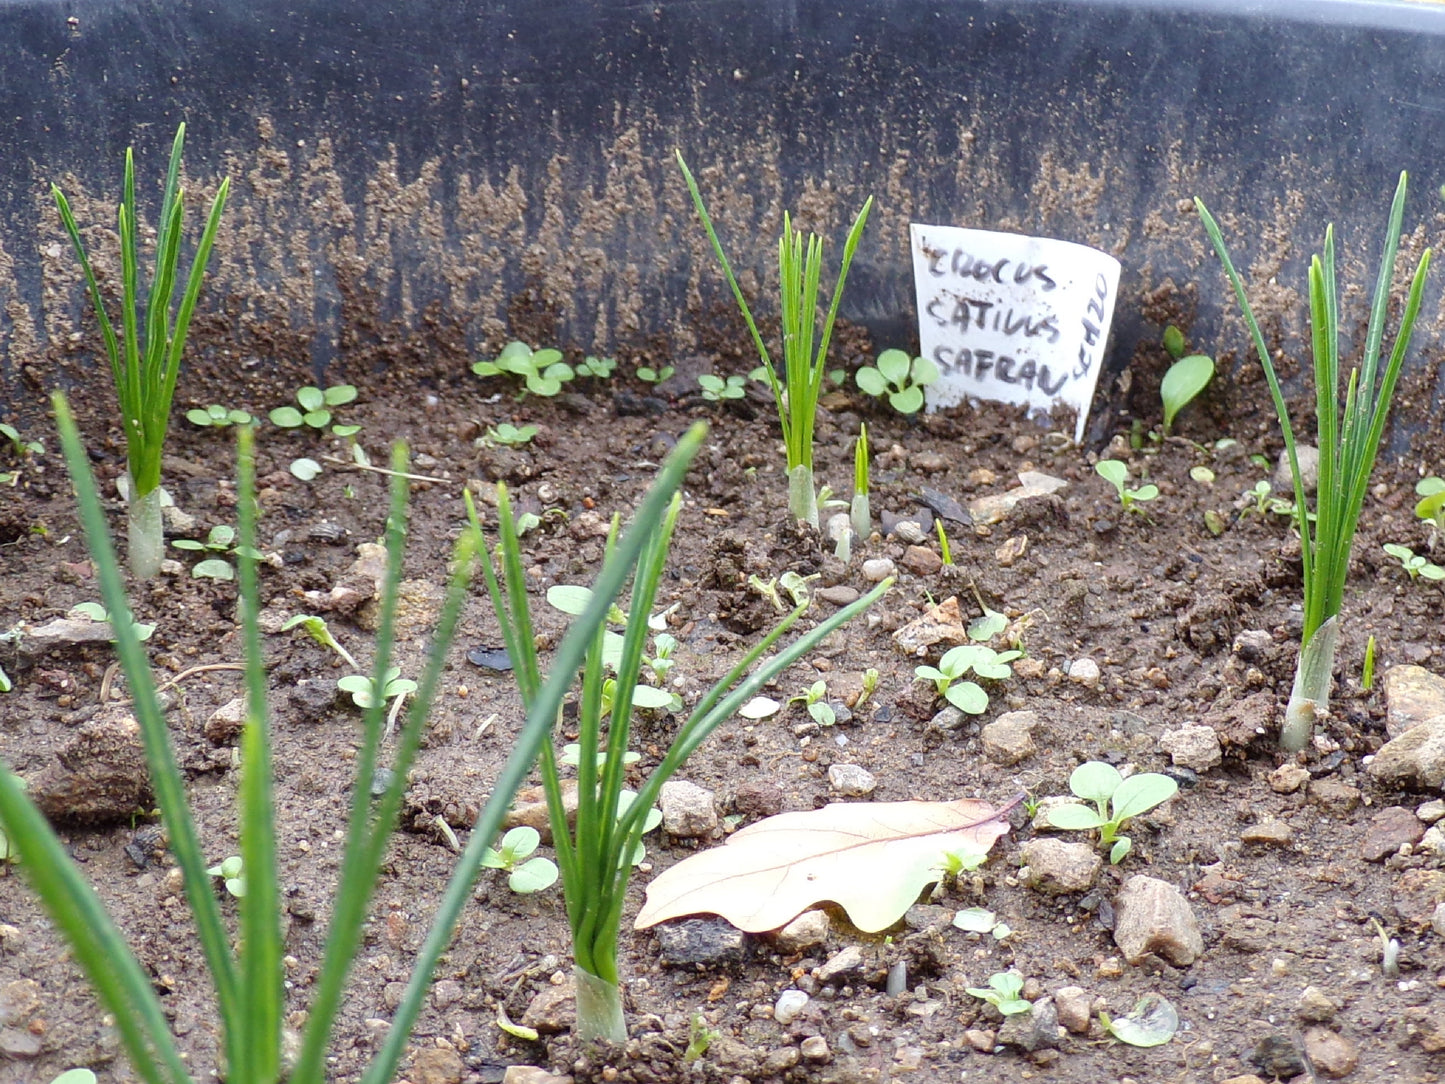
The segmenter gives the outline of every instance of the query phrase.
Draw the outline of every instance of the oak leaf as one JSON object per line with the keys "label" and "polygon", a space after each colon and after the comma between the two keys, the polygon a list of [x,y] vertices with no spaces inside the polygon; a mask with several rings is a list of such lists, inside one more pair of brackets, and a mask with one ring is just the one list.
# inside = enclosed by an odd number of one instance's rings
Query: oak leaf
{"label": "oak leaf", "polygon": [[917,899],[924,888],[940,880],[946,854],[961,852],[984,853],[1009,829],[1002,817],[1018,799],[997,810],[981,800],[963,799],[951,802],[835,803],[813,811],[786,813],[764,819],[735,833],[720,847],[692,856],[665,871],[647,886],[645,903],[634,924],[639,930],[673,918],[695,914],[718,914],[739,929],[753,933],[778,929],[815,904],[828,900],[842,907],[858,929],[874,933],[893,925]]}

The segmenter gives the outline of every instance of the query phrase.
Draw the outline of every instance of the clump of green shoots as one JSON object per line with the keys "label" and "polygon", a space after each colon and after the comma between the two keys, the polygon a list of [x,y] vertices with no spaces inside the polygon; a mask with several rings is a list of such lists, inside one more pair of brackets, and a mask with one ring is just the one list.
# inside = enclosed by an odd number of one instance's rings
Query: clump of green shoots
{"label": "clump of green shoots", "polygon": [[859,212],[845,242],[840,270],[820,336],[815,328],[823,253],[823,240],[815,234],[805,237],[794,229],[786,211],[778,248],[783,357],[781,371],[768,351],[714,229],[695,180],[679,150],[676,156],[695,206],[764,365],[776,405],[786,449],[790,514],[818,527],[818,503],[813,474],[813,436],[818,400],[823,388],[828,347],[849,269],[872,205],[871,195]]}
{"label": "clump of green shoots", "polygon": [[[558,756],[549,744],[542,749],[540,767],[573,942],[579,1039],[621,1041],[626,1036],[617,963],[617,945],[626,891],[644,832],[655,822],[655,803],[663,786],[717,726],[755,696],[759,689],[816,647],[819,641],[874,602],[892,583],[888,580],[781,651],[776,649],[781,636],[806,612],[806,604],[797,606],[702,697],[679,727],[669,748],[633,795],[624,788],[633,712],[646,685],[639,680],[649,637],[656,633],[652,612],[681,503],[673,494],[707,430],[700,424],[682,438],[665,465],[659,487],[669,485],[667,504],[648,503],[623,536],[615,519],[607,550],[615,553],[619,537],[643,540],[626,608],[605,608],[625,626],[620,635],[601,629],[590,632],[578,703],[577,805],[574,828],[564,807]],[[498,485],[501,582],[487,562],[482,568],[524,704],[533,706],[541,681],[524,569],[508,489]],[[481,533],[474,508],[468,503],[474,532]],[[589,595],[588,608],[597,610],[597,596]]]}
{"label": "clump of green shoots", "polygon": [[1122,461],[1107,459],[1097,461],[1095,469],[1098,474],[1115,487],[1123,509],[1127,513],[1147,515],[1146,510],[1138,506],[1143,502],[1152,501],[1159,496],[1159,488],[1151,483],[1134,488],[1127,487],[1130,480],[1127,467]]}
{"label": "clump of green shoots", "polygon": [[1086,802],[1093,802],[1093,808],[1081,803],[1060,805],[1050,810],[1048,816],[1050,826],[1066,830],[1099,830],[1101,845],[1110,847],[1110,862],[1118,864],[1132,849],[1132,839],[1119,833],[1132,818],[1147,812],[1173,797],[1179,789],[1176,780],[1159,773],[1143,773],[1124,778],[1116,768],[1104,762],[1091,761],[1078,766],[1071,775],[1069,786],[1074,795]]}
{"label": "clump of green shoots", "polygon": [[594,356],[588,355],[576,367],[576,375],[582,377],[588,377],[596,379],[607,379],[612,376],[616,368],[617,363],[615,358]]}
{"label": "clump of green shoots", "polygon": [[121,329],[118,335],[109,315],[78,226],[63,192],[52,183],[51,192],[81,267],[104,340],[120,410],[127,449],[128,562],[134,576],[146,580],[158,573],[163,553],[160,480],[162,451],[168,427],[171,405],[188,330],[229,191],[229,178],[223,179],[215,196],[177,307],[175,297],[184,211],[179,175],[186,125],[180,124],[173,141],[156,236],[154,265],[148,299],[141,301],[139,281],[139,249],[133,152],[126,150],[122,198],[117,213],[121,261]]}
{"label": "clump of green shoots", "polygon": [[[1323,255],[1312,258],[1309,277],[1319,475],[1313,530],[1307,514],[1295,519],[1300,531],[1304,588],[1304,617],[1300,658],[1281,730],[1281,746],[1289,752],[1301,750],[1310,740],[1317,717],[1327,712],[1334,655],[1339,635],[1339,617],[1353,540],[1391,402],[1409,346],[1430,265],[1430,250],[1425,250],[1416,266],[1391,354],[1381,370],[1382,345],[1407,191],[1407,174],[1402,172],[1392,202],[1360,367],[1352,369],[1342,385],[1333,226],[1326,228]],[[1283,435],[1294,485],[1296,508],[1308,512],[1293,426],[1270,352],[1214,218],[1198,198],[1196,208],[1238,300],[1267,381]]]}
{"label": "clump of green shoots", "polygon": [[929,359],[921,356],[912,358],[903,350],[887,349],[878,356],[876,366],[862,366],[854,376],[860,390],[875,398],[886,398],[894,410],[905,415],[917,413],[924,406],[924,389],[938,380],[940,375],[937,365]]}
{"label": "clump of green shoots", "polygon": [[538,426],[530,424],[518,427],[510,423],[503,422],[493,426],[488,426],[485,435],[477,439],[477,444],[483,446],[502,446],[513,447],[522,446],[530,442],[538,432]]}
{"label": "clump of green shoots", "polygon": [[1163,432],[1166,437],[1170,434],[1174,420],[1178,413],[1198,396],[1210,382],[1215,372],[1214,360],[1205,354],[1185,354],[1186,345],[1183,334],[1175,325],[1168,325],[1163,336],[1163,343],[1167,351],[1175,360],[1161,381],[1160,392],[1163,409]]}
{"label": "clump of green shoots", "polygon": [[987,711],[989,700],[987,692],[976,682],[962,679],[971,670],[980,679],[1005,680],[1013,675],[1009,663],[1022,656],[1019,650],[996,651],[985,643],[972,643],[957,646],[944,653],[937,667],[922,665],[915,668],[915,675],[920,680],[932,681],[938,695],[963,712],[976,715]]}

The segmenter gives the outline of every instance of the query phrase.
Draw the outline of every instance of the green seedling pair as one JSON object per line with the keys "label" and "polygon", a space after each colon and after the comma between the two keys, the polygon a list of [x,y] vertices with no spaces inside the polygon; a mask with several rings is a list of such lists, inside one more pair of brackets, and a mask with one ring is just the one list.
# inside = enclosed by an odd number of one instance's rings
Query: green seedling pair
{"label": "green seedling pair", "polygon": [[531,857],[540,843],[540,833],[534,828],[525,825],[512,828],[503,836],[497,848],[487,849],[482,862],[483,867],[507,871],[509,889],[520,895],[533,894],[544,890],[556,882],[559,874],[555,863],[542,856]]}
{"label": "green seedling pair", "polygon": [[506,374],[522,377],[527,392],[544,397],[551,397],[559,394],[564,384],[574,379],[577,373],[563,360],[561,352],[551,347],[535,351],[525,343],[514,341],[507,344],[495,359],[478,361],[471,366],[471,371],[482,378]]}
{"label": "green seedling pair", "polygon": [[1398,544],[1388,543],[1383,545],[1384,552],[1397,560],[1413,581],[1422,578],[1432,581],[1445,580],[1445,569],[1431,562],[1424,556],[1415,554],[1410,548]]}
{"label": "green seedling pair", "polygon": [[1158,773],[1144,773],[1124,778],[1118,770],[1107,763],[1090,761],[1077,767],[1071,775],[1069,786],[1074,795],[1093,806],[1067,803],[1050,810],[1048,817],[1050,826],[1066,830],[1099,830],[1101,845],[1110,847],[1110,863],[1118,864],[1132,849],[1132,840],[1121,832],[1131,819],[1147,812],[1173,797],[1179,789],[1176,780]]}
{"label": "green seedling pair", "polygon": [[350,424],[332,424],[333,408],[353,402],[358,396],[357,389],[351,385],[336,385],[322,389],[312,386],[305,386],[297,390],[295,398],[300,408],[287,405],[271,410],[268,416],[272,423],[282,428],[308,428],[322,431],[330,425],[332,434],[339,437],[353,436],[360,431],[361,426]]}
{"label": "green seedling pair", "polygon": [[1016,971],[1011,971],[996,973],[990,977],[986,988],[970,987],[966,988],[967,993],[993,1006],[1004,1016],[1016,1015],[1028,1012],[1033,1008],[1032,1003],[1021,996],[1024,983],[1023,976]]}
{"label": "green seedling pair", "polygon": [[990,680],[1005,680],[1012,676],[1011,662],[1023,656],[1020,650],[995,651],[984,643],[971,643],[957,646],[944,653],[937,667],[922,665],[914,668],[917,679],[932,681],[938,695],[963,712],[976,715],[987,711],[989,700],[987,692],[976,681],[962,680],[971,670],[978,678]]}
{"label": "green seedling pair", "polygon": [[879,354],[875,366],[862,366],[854,376],[860,390],[875,398],[886,398],[894,410],[905,415],[917,413],[924,405],[924,389],[940,379],[940,371],[934,362],[924,357],[910,357],[906,352],[898,349],[888,349]]}
{"label": "green seedling pair", "polygon": [[1096,462],[1095,471],[1114,487],[1125,512],[1146,515],[1146,510],[1139,504],[1156,499],[1159,495],[1159,488],[1151,482],[1131,489],[1128,484],[1130,480],[1127,467],[1122,461],[1107,459]]}

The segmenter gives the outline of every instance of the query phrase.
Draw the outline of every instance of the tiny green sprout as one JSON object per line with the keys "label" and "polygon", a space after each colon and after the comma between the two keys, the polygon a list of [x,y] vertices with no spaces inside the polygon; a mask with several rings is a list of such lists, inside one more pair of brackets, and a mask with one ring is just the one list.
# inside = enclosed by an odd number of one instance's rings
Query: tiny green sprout
{"label": "tiny green sprout", "polygon": [[0,693],[7,693],[13,690],[13,683],[2,667],[0,667]]}
{"label": "tiny green sprout", "polygon": [[[344,676],[337,681],[337,689],[349,693],[354,704],[364,709],[372,706],[375,701],[375,690],[372,680],[369,676],[358,673]],[[416,692],[417,683],[410,679],[400,678],[400,666],[390,666],[383,678],[380,700],[387,701]]]}
{"label": "tiny green sprout", "polygon": [[93,1071],[87,1068],[73,1068],[63,1072],[53,1079],[49,1084],[97,1084],[97,1079]]}
{"label": "tiny green sprout", "polygon": [[208,875],[221,879],[228,894],[237,899],[245,896],[245,882],[243,870],[243,859],[239,856],[230,856],[217,865],[207,869]]}
{"label": "tiny green sprout", "polygon": [[192,578],[203,578],[228,582],[235,579],[235,570],[230,563],[220,558],[208,558],[197,563],[192,569]]}
{"label": "tiny green sprout", "polygon": [[1190,468],[1189,475],[1192,480],[1202,485],[1212,485],[1216,479],[1215,473],[1211,468],[1201,465]]}
{"label": "tiny green sprout", "polygon": [[302,457],[292,461],[288,468],[289,472],[300,480],[306,482],[311,481],[322,473],[322,466],[315,460],[308,457]]}
{"label": "tiny green sprout", "polygon": [[826,682],[820,678],[801,693],[789,698],[789,703],[803,703],[810,716],[821,726],[833,726],[836,722],[836,712],[826,700]]}
{"label": "tiny green sprout", "polygon": [[645,366],[636,367],[636,377],[643,382],[655,385],[659,385],[672,377],[676,371],[674,366],[665,364],[659,367]]}
{"label": "tiny green sprout", "polygon": [[519,427],[503,422],[494,427],[488,426],[485,436],[478,439],[478,443],[487,446],[501,445],[506,446],[517,446],[524,445],[531,441],[538,431],[537,425],[526,425]]}
{"label": "tiny green sprout", "polygon": [[533,1042],[539,1040],[539,1032],[534,1028],[514,1023],[507,1015],[503,1004],[498,1004],[496,1023],[500,1030],[516,1038],[526,1041]]}
{"label": "tiny green sprout", "polygon": [[1224,516],[1214,509],[1209,509],[1204,511],[1202,518],[1206,529],[1215,537],[1222,535],[1227,525]]}
{"label": "tiny green sprout", "polygon": [[865,366],[856,371],[855,380],[860,390],[875,398],[887,397],[892,408],[902,414],[914,414],[924,406],[924,388],[938,381],[940,373],[935,363],[924,357],[911,358],[904,350],[887,349],[878,356],[876,367]]}
{"label": "tiny green sprout", "polygon": [[678,645],[676,638],[667,633],[658,633],[653,640],[655,656],[644,660],[658,682],[663,682],[674,665],[673,655]]}
{"label": "tiny green sprout", "polygon": [[1160,494],[1156,485],[1146,484],[1134,489],[1127,488],[1129,477],[1126,465],[1119,460],[1105,459],[1096,463],[1096,472],[1115,487],[1125,513],[1134,512],[1142,515],[1146,514],[1144,509],[1137,507],[1139,503],[1154,500]]}
{"label": "tiny green sprout", "polygon": [[1445,569],[1430,562],[1426,557],[1417,555],[1410,549],[1399,544],[1387,543],[1382,547],[1386,553],[1397,560],[1413,581],[1419,578],[1435,581],[1445,580]]}
{"label": "tiny green sprout", "polygon": [[964,845],[954,850],[945,851],[937,867],[944,875],[946,879],[956,878],[960,873],[974,870],[980,867],[987,858],[987,852],[974,847]]}
{"label": "tiny green sprout", "polygon": [[1022,656],[1022,652],[1015,650],[998,652],[978,642],[954,647],[943,655],[937,667],[923,665],[915,668],[916,679],[933,681],[937,693],[955,707],[968,714],[981,715],[988,707],[988,695],[977,682],[961,680],[971,669],[980,679],[1003,680],[1013,676],[1009,663]]}
{"label": "tiny green sprout", "polygon": [[855,443],[854,456],[854,493],[850,507],[850,526],[853,533],[861,540],[867,539],[871,533],[871,515],[869,491],[870,487],[870,458],[866,424],[860,424],[859,435]]}
{"label": "tiny green sprout", "polygon": [[28,441],[23,439],[16,428],[8,424],[0,423],[0,436],[4,437],[17,457],[23,459],[35,454],[44,454],[43,442],[34,440]]}
{"label": "tiny green sprout", "polygon": [[529,826],[516,826],[504,834],[497,849],[487,848],[481,863],[483,867],[501,869],[508,872],[508,887],[519,895],[533,894],[549,887],[558,879],[558,867],[549,859],[540,856],[528,858],[537,848],[540,842],[540,832]]}
{"label": "tiny green sprout", "polygon": [[177,539],[171,543],[174,548],[197,552],[211,551],[224,553],[230,549],[234,541],[236,532],[234,528],[225,524],[218,524],[211,529],[204,541],[188,539]]}
{"label": "tiny green sprout", "polygon": [[743,398],[746,393],[747,378],[736,374],[727,376],[725,379],[714,374],[700,374],[698,381],[702,389],[701,393],[704,399],[715,402]]}
{"label": "tiny green sprout", "polygon": [[226,428],[232,426],[250,424],[254,419],[248,412],[238,409],[230,409],[218,404],[212,404],[203,409],[197,407],[187,411],[186,417],[192,424],[203,427]]}
{"label": "tiny green sprout", "polygon": [[1016,971],[996,973],[989,978],[987,988],[966,987],[967,993],[992,1005],[1004,1016],[1019,1014],[1031,1011],[1032,1003],[1022,998],[1023,976]]}
{"label": "tiny green sprout", "polygon": [[1368,636],[1362,669],[1361,680],[1361,687],[1363,691],[1368,692],[1372,691],[1374,683],[1376,656],[1376,637],[1372,634]]}
{"label": "tiny green sprout", "polygon": [[862,674],[862,685],[858,696],[854,704],[855,708],[861,707],[873,694],[877,689],[880,678],[880,672],[875,668],[869,668]]}
{"label": "tiny green sprout", "polygon": [[1021,804],[1027,819],[1031,821],[1037,816],[1041,805],[1041,799],[1027,794],[1022,800]]}
{"label": "tiny green sprout", "polygon": [[318,643],[334,651],[355,670],[359,670],[360,666],[355,659],[334,637],[324,619],[317,615],[301,614],[288,619],[282,626],[281,631],[287,631],[299,627]]}
{"label": "tiny green sprout", "polygon": [[1436,530],[1445,532],[1445,479],[1435,476],[1430,476],[1420,480],[1415,487],[1415,492],[1421,499],[1415,506],[1416,517],[1431,523]]}
{"label": "tiny green sprout", "polygon": [[515,529],[519,538],[540,526],[542,518],[533,512],[523,512],[517,515]]}
{"label": "tiny green sprout", "polygon": [[487,377],[504,374],[512,374],[523,378],[527,392],[545,397],[555,396],[560,392],[563,384],[572,380],[576,374],[572,367],[563,361],[561,352],[551,347],[535,351],[525,343],[514,341],[506,345],[495,360],[479,360],[471,366],[471,371],[478,376]]}
{"label": "tiny green sprout", "polygon": [[614,357],[599,357],[588,355],[576,368],[577,375],[599,379],[606,379],[612,377],[618,363]]}
{"label": "tiny green sprout", "polygon": [[720,1036],[721,1032],[710,1029],[701,1012],[695,1012],[691,1015],[689,1041],[683,1055],[684,1062],[691,1062],[699,1060],[705,1056],[712,1043]]}
{"label": "tiny green sprout", "polygon": [[1215,372],[1214,359],[1202,354],[1184,355],[1185,343],[1183,335],[1176,326],[1170,325],[1164,333],[1164,347],[1175,360],[1161,381],[1160,392],[1163,408],[1163,435],[1168,436],[1178,412],[1196,398],[1210,382]]}
{"label": "tiny green sprout", "polygon": [[[272,423],[282,428],[293,428],[306,427],[317,430],[325,429],[333,421],[332,408],[348,404],[357,398],[357,389],[351,385],[334,385],[323,390],[313,386],[305,386],[297,390],[295,397],[301,409],[288,405],[272,409],[268,415]],[[359,431],[359,426],[338,426],[333,427],[332,432],[339,436],[347,436]]]}
{"label": "tiny green sprout", "polygon": [[[68,611],[67,616],[73,619],[84,618],[98,622],[111,622],[111,616],[99,602],[85,602],[76,605]],[[155,629],[155,624],[137,622],[133,621],[131,626],[137,638],[142,642],[149,640]]]}
{"label": "tiny green sprout", "polygon": [[939,542],[941,559],[945,566],[952,566],[954,563],[951,550],[951,546],[945,529],[942,517],[937,517],[935,520],[936,534]]}
{"label": "tiny green sprout", "polygon": [[1110,862],[1117,865],[1132,849],[1130,837],[1118,834],[1132,818],[1147,812],[1173,797],[1179,789],[1176,780],[1158,773],[1145,773],[1123,778],[1117,769],[1105,762],[1091,761],[1078,766],[1071,775],[1069,786],[1074,795],[1086,802],[1092,802],[1094,807],[1083,804],[1065,804],[1051,810],[1048,817],[1052,827],[1065,830],[1100,830],[1100,844],[1111,846]]}

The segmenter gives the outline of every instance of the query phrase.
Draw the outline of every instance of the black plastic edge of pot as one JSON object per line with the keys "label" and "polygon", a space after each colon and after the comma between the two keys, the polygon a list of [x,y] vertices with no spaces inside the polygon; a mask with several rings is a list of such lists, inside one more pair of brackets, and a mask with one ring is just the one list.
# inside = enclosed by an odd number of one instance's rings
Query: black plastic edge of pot
{"label": "black plastic edge of pot", "polygon": [[[871,328],[880,347],[917,341],[906,226],[910,220],[1034,232],[1092,244],[1117,254],[1125,268],[1113,342],[1094,412],[1104,418],[1124,367],[1158,337],[1161,286],[1197,347],[1236,357],[1246,345],[1223,280],[1188,204],[1198,194],[1219,214],[1244,269],[1300,296],[1271,329],[1289,349],[1302,345],[1304,271],[1330,220],[1342,236],[1342,282],[1371,278],[1389,194],[1401,168],[1413,174],[1406,249],[1439,241],[1445,168],[1445,4],[1335,1],[1279,3],[837,0],[617,3],[598,0],[423,0],[403,6],[299,0],[212,4],[181,0],[5,0],[0,18],[0,417],[43,407],[39,389],[87,378],[98,341],[47,190],[52,179],[67,189],[84,223],[111,224],[124,147],[135,145],[146,207],[153,211],[166,148],[178,120],[188,122],[186,170],[199,199],[229,173],[233,195],[196,331],[196,350],[219,369],[299,362],[320,373],[337,361],[373,370],[425,358],[439,372],[506,338],[520,298],[547,319],[558,344],[605,352],[647,345],[680,353],[699,348],[698,322],[726,311],[727,298],[671,157],[681,147],[700,177],[734,261],[768,283],[782,208],[837,242],[867,193],[878,198],[842,312]],[[1414,364],[1438,361],[1439,286],[1429,293]],[[1433,424],[1444,389],[1438,373],[1405,427]]]}

